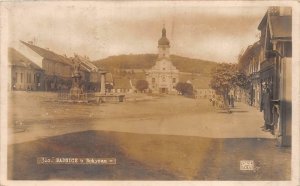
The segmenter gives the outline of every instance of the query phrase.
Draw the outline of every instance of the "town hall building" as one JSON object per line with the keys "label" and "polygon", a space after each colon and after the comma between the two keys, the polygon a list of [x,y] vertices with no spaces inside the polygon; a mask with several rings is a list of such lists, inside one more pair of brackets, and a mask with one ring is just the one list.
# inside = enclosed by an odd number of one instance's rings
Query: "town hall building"
{"label": "town hall building", "polygon": [[179,72],[170,60],[170,43],[166,36],[166,30],[164,27],[162,30],[162,36],[158,41],[158,58],[155,64],[151,69],[147,71],[146,76],[147,74],[146,79],[149,85],[149,90],[154,93],[176,93],[176,91],[175,87],[179,80]]}

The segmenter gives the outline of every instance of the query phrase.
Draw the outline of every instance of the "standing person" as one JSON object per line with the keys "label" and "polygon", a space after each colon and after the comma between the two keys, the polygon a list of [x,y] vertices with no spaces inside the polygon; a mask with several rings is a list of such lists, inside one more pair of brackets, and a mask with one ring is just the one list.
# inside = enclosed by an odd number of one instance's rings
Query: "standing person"
{"label": "standing person", "polygon": [[266,88],[266,92],[264,93],[263,94],[261,105],[261,106],[260,110],[262,111],[263,109],[264,117],[264,130],[272,130],[272,101],[271,92],[269,88]]}
{"label": "standing person", "polygon": [[215,106],[215,104],[216,100],[214,94],[212,97],[212,104],[214,108]]}
{"label": "standing person", "polygon": [[230,95],[228,93],[227,98],[228,102],[228,106],[232,105],[231,104]]}
{"label": "standing person", "polygon": [[234,101],[234,96],[232,95],[231,94],[230,99],[231,107],[234,108],[234,103],[235,99]]}

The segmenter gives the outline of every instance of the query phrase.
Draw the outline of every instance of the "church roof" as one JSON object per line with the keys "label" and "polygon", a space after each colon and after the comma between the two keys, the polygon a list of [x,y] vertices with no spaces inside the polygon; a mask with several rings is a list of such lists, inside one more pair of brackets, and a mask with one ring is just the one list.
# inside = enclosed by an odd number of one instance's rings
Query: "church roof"
{"label": "church roof", "polygon": [[162,30],[162,36],[158,41],[158,45],[169,45],[170,43],[166,36],[166,30],[164,27]]}

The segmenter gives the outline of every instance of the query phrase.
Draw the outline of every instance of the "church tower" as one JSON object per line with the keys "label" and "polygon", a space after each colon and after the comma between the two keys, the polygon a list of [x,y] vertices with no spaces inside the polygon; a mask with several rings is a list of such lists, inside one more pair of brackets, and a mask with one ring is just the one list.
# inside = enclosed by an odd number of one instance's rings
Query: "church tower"
{"label": "church tower", "polygon": [[166,31],[165,27],[163,27],[162,32],[162,36],[158,41],[158,57],[159,59],[164,58],[169,58],[169,55],[170,43],[166,36]]}
{"label": "church tower", "polygon": [[176,68],[172,63],[170,59],[170,55],[169,51],[170,47],[170,43],[166,36],[166,30],[164,26],[162,30],[162,35],[160,39],[158,41],[158,58],[156,61],[154,66],[149,70],[147,70],[146,77],[146,79],[149,85],[149,90],[153,93],[172,94],[172,93],[176,94],[176,90],[175,87],[176,85],[179,81],[179,72]]}

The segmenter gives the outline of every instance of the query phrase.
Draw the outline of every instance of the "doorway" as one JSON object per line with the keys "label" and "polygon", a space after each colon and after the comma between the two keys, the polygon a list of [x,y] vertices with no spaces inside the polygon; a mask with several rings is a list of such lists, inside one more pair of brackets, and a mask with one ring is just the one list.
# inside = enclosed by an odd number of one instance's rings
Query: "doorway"
{"label": "doorway", "polygon": [[159,92],[164,94],[168,92],[167,88],[162,88],[159,90],[161,91]]}

